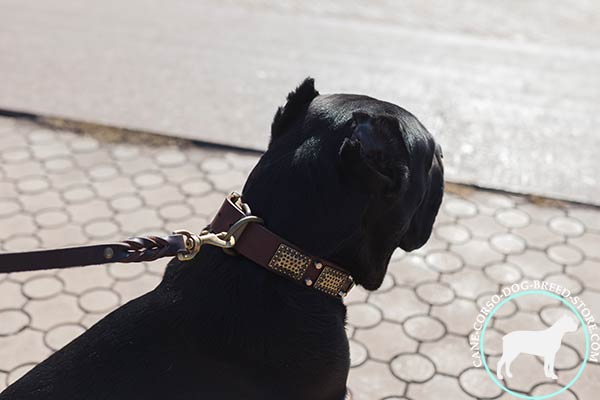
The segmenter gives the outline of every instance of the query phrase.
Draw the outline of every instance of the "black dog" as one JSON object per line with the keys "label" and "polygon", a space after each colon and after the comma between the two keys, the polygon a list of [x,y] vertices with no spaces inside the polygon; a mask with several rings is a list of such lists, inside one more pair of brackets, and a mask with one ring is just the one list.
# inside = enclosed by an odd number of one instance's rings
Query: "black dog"
{"label": "black dog", "polygon": [[[244,257],[228,255],[218,248],[205,247],[192,262],[171,261],[158,288],[122,306],[1,393],[0,400],[55,399],[59,400],[92,399],[344,399],[349,368],[349,351],[345,328],[346,309],[341,300],[307,288],[265,270]],[[324,257],[351,271],[357,283],[370,290],[379,288],[392,253],[398,246],[408,251],[420,247],[428,240],[443,194],[443,172],[440,149],[418,120],[400,107],[365,96],[340,94],[320,96],[309,78],[288,96],[288,101],[274,116],[270,146],[250,175],[243,190],[243,198],[270,229],[308,253]]]}

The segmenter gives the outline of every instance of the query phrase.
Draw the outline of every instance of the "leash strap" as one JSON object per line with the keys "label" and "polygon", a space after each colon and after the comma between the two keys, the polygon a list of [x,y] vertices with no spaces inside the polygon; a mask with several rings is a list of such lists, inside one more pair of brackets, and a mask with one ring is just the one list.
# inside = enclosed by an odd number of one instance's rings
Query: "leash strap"
{"label": "leash strap", "polygon": [[309,255],[262,225],[262,219],[252,215],[248,206],[241,202],[241,195],[232,192],[225,200],[211,224],[198,235],[187,231],[177,231],[173,234],[165,237],[152,236],[131,238],[124,241],[115,243],[56,249],[0,254],[0,273],[16,272],[103,264],[116,262],[123,263],[152,261],[164,257],[177,257],[184,262],[194,258],[204,243],[223,248],[229,254],[239,254],[253,261],[265,269],[295,281],[307,287],[316,289],[334,297],[344,297],[354,285],[354,281],[349,272],[329,261]]}
{"label": "leash strap", "polygon": [[116,262],[125,263],[151,261],[164,257],[172,257],[186,252],[186,237],[180,234],[163,237],[152,236],[131,238],[122,242],[106,244],[26,252],[6,253],[0,255],[0,273],[39,270],[53,268],[65,268],[79,266],[95,265]]}

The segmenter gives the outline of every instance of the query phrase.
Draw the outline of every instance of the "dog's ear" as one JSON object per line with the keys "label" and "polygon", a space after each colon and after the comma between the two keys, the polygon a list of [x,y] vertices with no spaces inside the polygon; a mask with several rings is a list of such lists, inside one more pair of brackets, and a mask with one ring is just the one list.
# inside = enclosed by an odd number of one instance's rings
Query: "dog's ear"
{"label": "dog's ear", "polygon": [[421,178],[417,175],[416,179],[424,179],[424,182],[419,182],[416,186],[424,188],[424,195],[419,206],[413,215],[408,229],[404,235],[400,243],[400,247],[407,252],[422,247],[430,237],[435,219],[441,204],[443,196],[444,186],[442,156],[441,146],[431,143],[435,150],[432,158],[431,165],[428,172]]}
{"label": "dog's ear", "polygon": [[[347,179],[348,183],[360,191],[373,195],[387,195],[396,192],[405,183],[408,172],[407,166],[397,161],[397,159],[408,160],[408,153],[401,137],[397,119],[389,116],[373,116],[363,111],[357,111],[352,114],[352,119],[349,123],[353,134],[349,137],[344,139],[339,150],[339,164],[341,175]],[[387,153],[395,153],[392,157]]]}
{"label": "dog's ear", "polygon": [[346,177],[349,184],[359,191],[370,193],[385,193],[393,184],[392,180],[380,172],[368,161],[361,150],[361,146],[360,142],[349,138],[345,138],[339,150],[339,165],[342,176]]}
{"label": "dog's ear", "polygon": [[314,87],[314,79],[307,77],[296,89],[288,94],[286,105],[279,107],[274,117],[271,127],[271,136],[270,143],[272,143],[282,136],[290,126],[297,118],[305,113],[312,100],[320,94]]}

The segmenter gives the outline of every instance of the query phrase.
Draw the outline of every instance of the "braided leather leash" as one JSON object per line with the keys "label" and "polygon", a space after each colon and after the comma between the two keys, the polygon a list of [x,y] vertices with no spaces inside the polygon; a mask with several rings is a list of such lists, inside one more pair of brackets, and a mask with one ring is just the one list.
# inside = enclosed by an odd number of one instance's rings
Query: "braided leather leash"
{"label": "braided leather leash", "polygon": [[162,257],[174,256],[185,250],[185,239],[183,235],[172,235],[165,237],[152,236],[131,238],[121,242],[106,244],[26,252],[0,254],[0,273],[16,272],[56,268],[65,268],[78,266],[95,265],[113,262],[129,263],[134,262],[152,261]]}
{"label": "braided leather leash", "polygon": [[249,206],[241,201],[241,195],[232,192],[225,200],[211,224],[199,234],[183,230],[174,231],[172,235],[162,237],[156,236],[134,237],[121,242],[67,248],[0,254],[0,273],[16,272],[103,264],[116,262],[125,263],[153,261],[160,258],[177,256],[181,261],[188,261],[194,258],[205,244],[223,248],[230,255],[241,254],[269,271],[293,280],[305,286],[317,289],[335,297],[344,297],[354,285],[354,280],[348,272],[331,262],[307,254],[263,226],[262,219],[251,214]]}

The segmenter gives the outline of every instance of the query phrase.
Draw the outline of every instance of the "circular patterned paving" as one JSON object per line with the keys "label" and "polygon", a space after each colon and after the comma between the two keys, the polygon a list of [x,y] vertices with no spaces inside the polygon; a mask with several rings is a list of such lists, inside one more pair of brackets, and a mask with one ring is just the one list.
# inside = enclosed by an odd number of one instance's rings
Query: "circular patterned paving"
{"label": "circular patterned paving", "polygon": [[[494,315],[494,319],[498,319],[509,318],[513,316],[518,310],[516,302],[511,301],[506,303],[499,309],[497,311]],[[484,307],[484,303],[490,300],[490,295],[486,294],[477,299],[477,303],[480,308]]]}
{"label": "circular patterned paving", "polygon": [[347,319],[348,323],[358,328],[366,328],[371,327],[375,325],[381,321],[382,317],[381,312],[374,306],[369,304],[363,303],[357,303],[348,305],[347,310]]}
{"label": "circular patterned paving", "polygon": [[55,134],[53,131],[46,129],[36,129],[26,134],[30,142],[36,144],[41,144],[53,142],[57,139]]}
{"label": "circular patterned paving", "polygon": [[229,164],[226,160],[219,158],[210,158],[212,159],[205,160],[201,165],[202,169],[208,172],[222,172],[226,171],[230,168]]}
{"label": "circular patterned paving", "polygon": [[457,225],[446,224],[444,225],[440,225],[435,228],[435,233],[438,238],[443,240],[449,243],[457,244],[464,243],[469,239],[470,235],[469,231],[464,227]]}
{"label": "circular patterned paving", "polygon": [[11,335],[15,334],[25,328],[29,324],[30,320],[29,316],[21,310],[15,309],[11,309],[7,310],[0,310],[0,336],[4,336]]}
{"label": "circular patterned paving", "polygon": [[145,269],[144,264],[140,263],[131,263],[125,264],[117,263],[115,264],[110,264],[108,268],[110,275],[119,280],[127,280],[134,279],[144,273]]}
{"label": "circular patterned paving", "polygon": [[377,290],[379,291],[377,292],[384,292],[393,288],[395,284],[393,277],[391,274],[387,273],[384,277],[383,281],[381,285]]}
{"label": "circular patterned paving", "polygon": [[497,213],[495,217],[498,222],[503,225],[510,228],[519,228],[524,227],[529,224],[530,220],[529,216],[524,212],[519,210],[513,209],[509,209],[507,210],[502,210]]}
{"label": "circular patterned paving", "polygon": [[98,181],[102,181],[114,178],[118,176],[119,172],[117,168],[113,165],[108,164],[106,165],[100,165],[94,166],[89,169],[88,173],[92,179]]}
{"label": "circular patterned paving", "polygon": [[32,369],[36,364],[34,363],[28,363],[17,367],[11,371],[8,375],[7,380],[7,384],[10,385],[19,379]]}
{"label": "circular patterned paving", "polygon": [[561,216],[552,218],[549,222],[549,226],[554,232],[568,236],[572,237],[579,236],[584,233],[585,228],[582,223],[578,220],[574,218],[570,217],[563,217]]}
{"label": "circular patterned paving", "polygon": [[69,142],[72,149],[76,152],[81,152],[81,153],[94,151],[99,148],[99,142],[95,139],[89,136],[80,136]]}
{"label": "circular patterned paving", "polygon": [[443,337],[446,331],[442,322],[435,318],[427,315],[419,315],[408,318],[404,323],[403,326],[408,336],[415,340],[428,342],[435,341]]}
{"label": "circular patterned paving", "polygon": [[2,217],[11,215],[16,213],[20,211],[21,207],[19,203],[14,199],[4,198],[0,198],[0,218]]}
{"label": "circular patterned paving", "polygon": [[120,160],[129,160],[135,157],[140,153],[140,149],[136,146],[131,144],[120,144],[112,148],[111,153],[115,159]]}
{"label": "circular patterned paving", "polygon": [[455,295],[453,290],[448,286],[438,282],[425,282],[416,287],[416,292],[417,296],[422,300],[432,305],[442,305],[450,303],[454,299]]}
{"label": "circular patterned paving", "polygon": [[419,353],[408,353],[404,354],[401,354],[393,359],[390,365],[392,371],[395,376],[407,382],[416,382],[418,383],[428,381],[435,373],[435,366],[431,360]]}
{"label": "circular patterned paving", "polygon": [[44,162],[44,165],[47,171],[54,173],[58,173],[67,172],[73,169],[75,165],[71,158],[61,157],[49,159]]}
{"label": "circular patterned paving", "polygon": [[183,204],[171,204],[163,206],[159,209],[159,213],[162,218],[176,221],[181,220],[187,218],[192,215],[193,211],[189,205]]}
{"label": "circular patterned paving", "polygon": [[38,238],[34,236],[24,235],[18,235],[6,240],[4,243],[4,250],[12,252],[25,251],[39,249],[40,245],[40,242]]}
{"label": "circular patterned paving", "polygon": [[63,325],[60,325],[49,330],[45,335],[44,339],[47,346],[51,349],[55,351],[60,349],[77,337],[82,334],[85,330],[82,326],[75,324],[67,324]]}
{"label": "circular patterned paving", "polygon": [[181,165],[186,162],[186,158],[185,154],[178,150],[169,150],[171,151],[160,152],[156,157],[158,164],[165,167],[171,167]]}
{"label": "circular patterned paving", "polygon": [[47,180],[42,177],[36,176],[28,177],[24,178],[17,182],[17,188],[22,192],[26,194],[33,194],[41,192],[49,188],[49,184]]}
{"label": "circular patterned paving", "polygon": [[110,201],[110,205],[117,211],[122,212],[132,211],[139,208],[143,205],[143,201],[138,195],[134,194],[128,194],[114,198]]}
{"label": "circular patterned paving", "polygon": [[503,393],[502,389],[493,382],[489,377],[483,368],[470,368],[460,373],[459,380],[460,386],[470,395],[478,399],[492,399],[498,397]]}
{"label": "circular patterned paving", "polygon": [[477,207],[471,202],[466,200],[460,199],[450,199],[443,204],[443,209],[450,215],[456,217],[469,217],[473,216],[477,214]]}
{"label": "circular patterned paving", "polygon": [[119,304],[119,296],[114,291],[107,289],[94,289],[83,294],[79,299],[79,303],[82,309],[88,312],[96,313],[108,311],[115,307]]}
{"label": "circular patterned paving", "polygon": [[520,237],[514,234],[508,233],[501,233],[493,236],[490,241],[491,244],[494,249],[504,254],[515,254],[523,252],[526,248],[526,244],[524,240]]}
{"label": "circular patterned paving", "polygon": [[503,285],[514,283],[521,280],[523,276],[519,268],[515,265],[508,263],[497,263],[499,264],[494,264],[485,268],[484,271],[487,276],[496,282]]}
{"label": "circular patterned paving", "polygon": [[97,220],[89,223],[84,226],[84,232],[92,238],[107,238],[116,234],[120,230],[117,224],[111,220]]}
{"label": "circular patterned paving", "polygon": [[67,189],[63,192],[63,196],[65,200],[71,203],[75,203],[84,202],[90,200],[96,196],[95,192],[91,188],[87,186],[77,185]]}
{"label": "circular patterned paving", "polygon": [[493,328],[488,327],[485,334],[485,347],[484,345],[485,354],[489,356],[502,356],[502,339],[505,334]]}
{"label": "circular patterned paving", "polygon": [[569,245],[562,244],[554,245],[547,249],[547,253],[550,259],[560,264],[565,264],[572,265],[580,263],[583,259],[583,255],[581,251],[577,248],[573,246]]}
{"label": "circular patterned paving", "polygon": [[0,155],[3,161],[9,163],[16,163],[25,161],[29,159],[31,155],[27,148],[13,148],[11,149],[6,149],[1,151]]}
{"label": "circular patterned paving", "polygon": [[25,282],[23,286],[23,293],[28,297],[34,299],[41,299],[51,297],[59,293],[63,289],[63,284],[57,277],[53,276],[42,276],[31,279]]}
{"label": "circular patterned paving", "polygon": [[567,288],[571,293],[571,295],[576,295],[580,294],[583,290],[583,286],[582,282],[571,275],[562,273],[554,273],[546,276],[544,280],[551,283],[555,283],[563,288]]}
{"label": "circular patterned paving", "polygon": [[365,362],[367,358],[367,350],[365,346],[359,342],[351,339],[349,341],[350,353],[351,367],[355,367]]}
{"label": "circular patterned paving", "polygon": [[35,215],[35,219],[36,223],[42,227],[46,228],[50,228],[60,226],[68,222],[69,218],[68,214],[62,209],[52,209],[50,210],[43,210]]}
{"label": "circular patterned paving", "polygon": [[[582,360],[581,356],[573,347],[563,342],[555,359],[555,369],[560,371],[561,370],[571,370],[577,367],[581,364]],[[537,360],[543,363],[542,358]]]}
{"label": "circular patterned paving", "polygon": [[[547,382],[536,385],[531,392],[531,396],[536,396],[540,397],[543,396],[548,395],[562,389],[562,385]],[[560,394],[560,396],[554,397],[557,400],[578,400],[577,396],[573,392],[570,388]],[[579,400],[585,400],[587,399],[579,398]]]}
{"label": "circular patterned paving", "polygon": [[191,195],[200,195],[204,194],[208,192],[212,189],[211,185],[205,180],[201,178],[194,178],[196,179],[187,180],[183,183],[181,187],[184,193]]}
{"label": "circular patterned paving", "polygon": [[449,273],[457,271],[461,269],[463,265],[462,259],[453,253],[446,251],[434,251],[427,255],[425,259],[426,263],[438,271],[441,272]]}
{"label": "circular patterned paving", "polygon": [[165,179],[162,174],[154,172],[144,172],[139,174],[134,177],[134,182],[138,187],[143,188],[157,187],[165,182]]}

